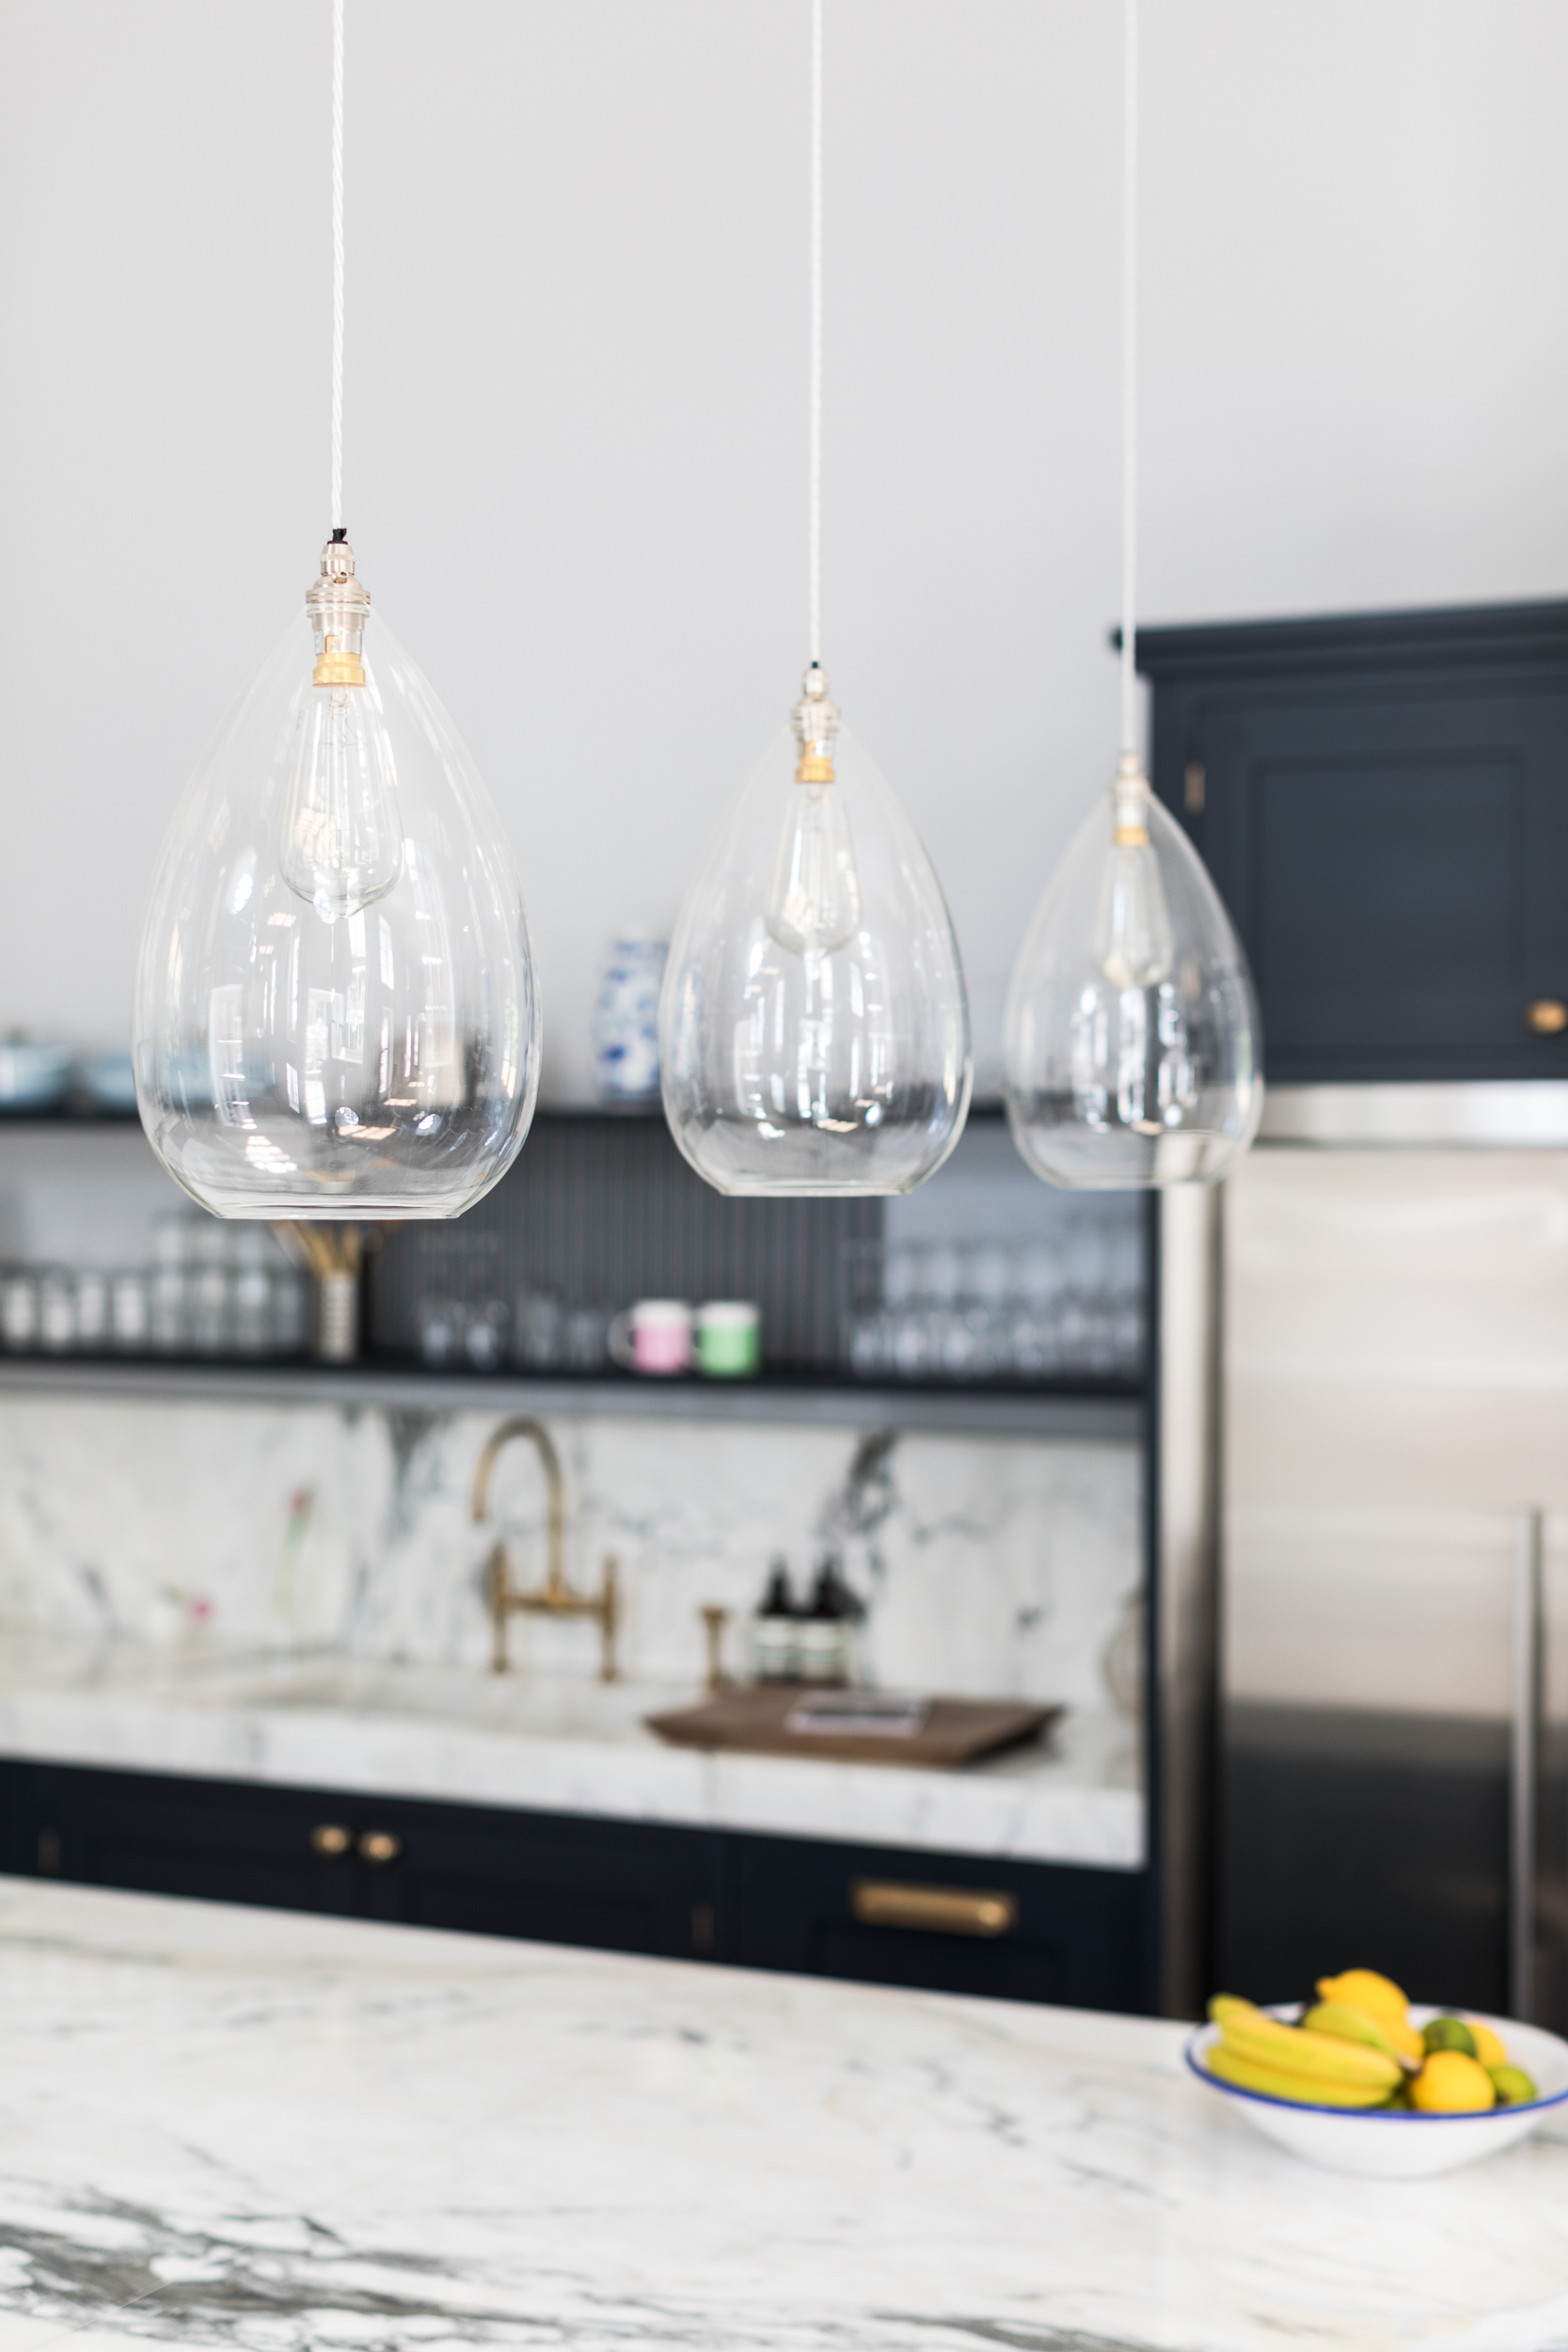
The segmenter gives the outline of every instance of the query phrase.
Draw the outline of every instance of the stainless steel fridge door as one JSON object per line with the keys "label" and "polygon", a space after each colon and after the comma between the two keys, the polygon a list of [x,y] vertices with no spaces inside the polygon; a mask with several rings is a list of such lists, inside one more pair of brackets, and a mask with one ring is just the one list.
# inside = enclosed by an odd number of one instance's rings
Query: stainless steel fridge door
{"label": "stainless steel fridge door", "polygon": [[1277,1144],[1258,1149],[1226,1188],[1224,1291],[1221,1975],[1257,1997],[1291,1996],[1323,1971],[1354,1963],[1385,1967],[1418,1996],[1564,2017],[1568,1828],[1563,1816],[1560,1729],[1568,1699],[1568,1153],[1551,1150],[1325,1150]]}

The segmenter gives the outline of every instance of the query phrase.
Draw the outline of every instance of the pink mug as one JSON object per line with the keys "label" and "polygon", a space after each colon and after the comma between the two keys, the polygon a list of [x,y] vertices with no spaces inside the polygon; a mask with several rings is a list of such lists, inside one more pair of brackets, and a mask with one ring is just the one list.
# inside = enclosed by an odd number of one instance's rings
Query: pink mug
{"label": "pink mug", "polygon": [[641,1300],[612,1319],[607,1342],[613,1359],[624,1367],[644,1375],[670,1375],[689,1372],[692,1357],[692,1310],[686,1301],[661,1299]]}

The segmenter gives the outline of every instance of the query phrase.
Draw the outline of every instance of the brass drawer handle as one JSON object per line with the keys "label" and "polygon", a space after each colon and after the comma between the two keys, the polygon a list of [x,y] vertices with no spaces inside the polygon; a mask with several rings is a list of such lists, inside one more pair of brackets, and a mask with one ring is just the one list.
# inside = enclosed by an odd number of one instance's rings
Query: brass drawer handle
{"label": "brass drawer handle", "polygon": [[310,1846],[315,1852],[325,1857],[339,1857],[347,1852],[352,1843],[352,1833],[347,1827],[334,1822],[315,1826],[310,1832]]}
{"label": "brass drawer handle", "polygon": [[976,1891],[859,1879],[850,1884],[851,1914],[861,1924],[990,1938],[1010,1933],[1017,1927],[1018,1900],[1012,1893],[997,1891]]}
{"label": "brass drawer handle", "polygon": [[372,1831],[362,1835],[358,1841],[358,1851],[363,1860],[375,1865],[383,1865],[394,1861],[401,1851],[401,1839],[394,1834],[383,1831]]}
{"label": "brass drawer handle", "polygon": [[1525,1012],[1526,1025],[1536,1035],[1556,1036],[1568,1027],[1568,1005],[1560,1000],[1545,998],[1533,1001],[1527,1006]]}

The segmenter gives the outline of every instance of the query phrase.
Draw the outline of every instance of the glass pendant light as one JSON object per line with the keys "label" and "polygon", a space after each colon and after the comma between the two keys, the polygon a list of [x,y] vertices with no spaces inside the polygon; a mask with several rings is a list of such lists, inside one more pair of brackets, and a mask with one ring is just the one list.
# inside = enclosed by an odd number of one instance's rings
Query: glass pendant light
{"label": "glass pendant light", "polygon": [[959,954],[942,890],[915,832],[870,759],[841,723],[820,661],[821,0],[812,0],[812,285],[809,665],[791,725],[776,737],[709,849],[687,894],[672,945],[660,1004],[661,1089],[669,1127],[685,1158],[718,1191],[750,1196],[887,1194],[912,1190],[942,1163],[962,1131],[971,1087],[969,1015]]}
{"label": "glass pendant light", "polygon": [[1123,512],[1120,760],[1109,793],[1085,818],[1041,898],[1013,971],[1006,1011],[1005,1094],[1013,1138],[1033,1171],[1055,1185],[1082,1188],[1151,1187],[1220,1178],[1251,1144],[1262,1114],[1261,1029],[1244,953],[1204,866],[1181,830],[1153,798],[1137,747],[1134,608],[1135,504],[1136,0],[1125,0]]}
{"label": "glass pendant light", "polygon": [[341,523],[343,0],[333,0],[334,337],[332,403],[332,533],[300,614],[230,709],[189,784],[162,852],[144,923],[134,1026],[137,1095],[143,1125],[162,1163],[198,1202],[223,1216],[310,1219],[442,1217],[458,1215],[495,1184],[520,1149],[532,1115],[538,1078],[539,1012],[521,896],[513,858],[479,775],[443,707],[371,604]]}

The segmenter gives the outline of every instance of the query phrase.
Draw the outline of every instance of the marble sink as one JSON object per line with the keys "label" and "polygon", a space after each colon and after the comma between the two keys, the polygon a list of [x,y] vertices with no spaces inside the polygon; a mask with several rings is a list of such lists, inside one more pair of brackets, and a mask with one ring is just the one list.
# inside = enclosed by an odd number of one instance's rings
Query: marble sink
{"label": "marble sink", "polygon": [[221,1667],[185,1676],[178,1687],[197,1705],[265,1710],[312,1710],[413,1719],[528,1739],[574,1739],[596,1741],[651,1740],[641,1718],[658,1708],[690,1703],[696,1695],[689,1685],[627,1680],[606,1684],[590,1677],[514,1670],[499,1674],[475,1667],[418,1665],[325,1658]]}

